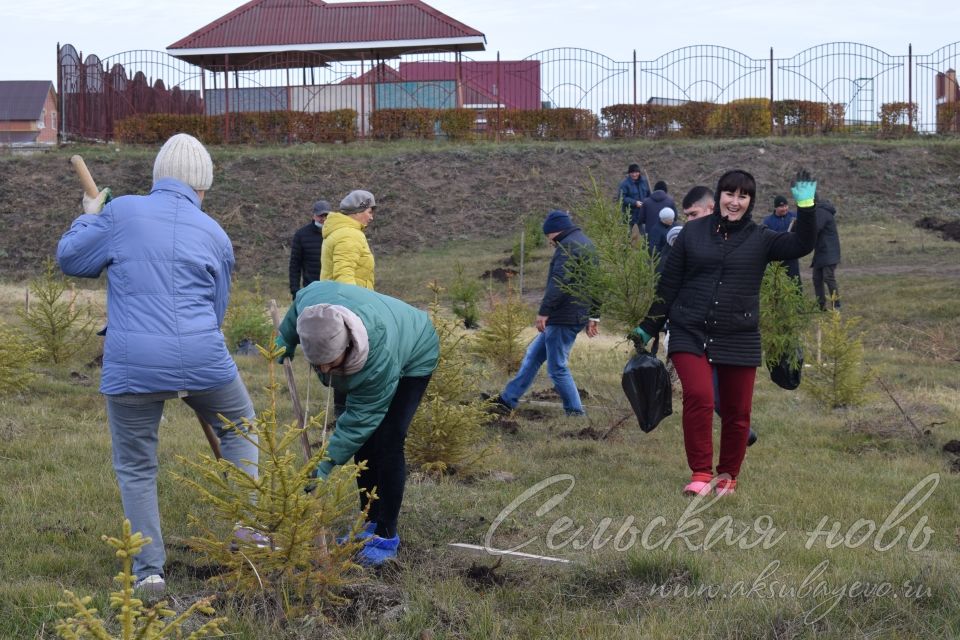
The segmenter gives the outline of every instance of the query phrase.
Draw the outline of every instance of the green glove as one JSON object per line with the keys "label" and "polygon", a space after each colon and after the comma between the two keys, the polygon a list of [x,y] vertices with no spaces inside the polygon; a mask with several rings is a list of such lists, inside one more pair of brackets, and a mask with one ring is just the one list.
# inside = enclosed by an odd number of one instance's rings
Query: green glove
{"label": "green glove", "polygon": [[279,333],[275,340],[275,347],[283,349],[283,353],[276,358],[279,363],[283,363],[288,358],[292,360],[295,348],[290,346]]}
{"label": "green glove", "polygon": [[653,338],[644,330],[640,327],[636,327],[632,331],[629,337],[633,341],[637,351],[645,350],[646,346]]}
{"label": "green glove", "polygon": [[102,210],[106,203],[112,199],[112,193],[110,188],[103,188],[93,199],[84,192],[82,200],[83,212],[89,214],[99,214]]}
{"label": "green glove", "polygon": [[791,193],[797,204],[797,208],[808,208],[814,206],[817,183],[806,169],[801,169],[797,174],[795,179],[791,187]]}

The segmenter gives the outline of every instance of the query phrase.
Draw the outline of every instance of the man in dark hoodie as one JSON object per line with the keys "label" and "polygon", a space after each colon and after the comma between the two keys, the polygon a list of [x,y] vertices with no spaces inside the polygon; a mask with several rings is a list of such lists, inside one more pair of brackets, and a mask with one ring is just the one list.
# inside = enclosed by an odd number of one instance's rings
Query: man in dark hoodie
{"label": "man in dark hoodie", "polygon": [[571,275],[568,271],[567,262],[570,258],[576,259],[593,254],[595,250],[593,242],[574,224],[568,212],[555,210],[548,214],[543,225],[543,232],[556,246],[549,270],[546,288],[536,319],[537,336],[528,347],[518,372],[494,401],[500,408],[512,410],[533,382],[541,366],[546,362],[548,373],[569,417],[585,415],[577,387],[568,367],[568,357],[578,334],[585,328],[589,338],[598,335],[598,311],[569,293],[561,285],[571,285]]}
{"label": "man in dark hoodie", "polygon": [[[839,236],[835,221],[836,210],[833,204],[826,200],[818,200],[816,210],[816,223],[817,237],[811,265],[813,272],[813,283],[816,296],[821,310],[826,310],[828,301],[832,300],[833,307],[839,309],[840,303],[835,271],[841,260],[841,254]],[[825,294],[824,283],[829,291],[829,299]]]}
{"label": "man in dark hoodie", "polygon": [[650,233],[651,230],[655,230],[660,223],[660,212],[665,208],[669,208],[676,211],[677,209],[674,199],[668,195],[668,185],[662,180],[655,183],[654,190],[648,197],[643,200],[643,205],[640,211],[641,218],[638,219],[638,223],[643,225],[641,230],[645,235]]}

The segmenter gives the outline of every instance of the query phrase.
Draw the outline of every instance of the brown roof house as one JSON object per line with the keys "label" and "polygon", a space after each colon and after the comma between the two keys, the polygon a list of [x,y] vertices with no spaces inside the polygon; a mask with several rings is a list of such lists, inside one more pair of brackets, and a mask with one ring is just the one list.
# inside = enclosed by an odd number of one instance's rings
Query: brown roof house
{"label": "brown roof house", "polygon": [[48,81],[0,81],[0,146],[15,146],[52,145],[57,144],[58,122],[57,99],[52,82]]}

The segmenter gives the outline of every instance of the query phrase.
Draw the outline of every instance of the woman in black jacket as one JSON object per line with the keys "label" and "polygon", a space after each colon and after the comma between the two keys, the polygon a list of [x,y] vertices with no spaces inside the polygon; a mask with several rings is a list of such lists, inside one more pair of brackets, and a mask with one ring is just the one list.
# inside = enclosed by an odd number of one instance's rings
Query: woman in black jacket
{"label": "woman in black jacket", "polygon": [[746,450],[756,369],[761,363],[761,345],[759,329],[759,289],[768,261],[801,258],[813,249],[816,234],[814,204],[816,184],[805,171],[800,174],[792,189],[799,210],[794,233],[776,232],[752,222],[751,214],[756,196],[756,182],[751,174],[737,169],[726,173],[718,181],[713,214],[688,222],[669,253],[657,290],[657,300],[634,332],[645,343],[660,331],[667,319],[670,323],[669,357],[677,370],[683,389],[683,427],[685,450],[693,476],[684,493],[706,495],[712,490],[713,470],[712,422],[714,402],[712,366],[716,368],[720,404],[721,436],[716,488],[718,496],[733,493]]}

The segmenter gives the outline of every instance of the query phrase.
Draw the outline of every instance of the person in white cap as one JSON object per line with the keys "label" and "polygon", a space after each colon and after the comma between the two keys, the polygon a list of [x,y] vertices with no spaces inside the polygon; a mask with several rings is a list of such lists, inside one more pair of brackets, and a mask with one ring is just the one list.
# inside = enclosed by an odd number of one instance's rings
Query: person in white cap
{"label": "person in white cap", "polygon": [[138,589],[161,593],[165,588],[165,556],[157,495],[158,433],[165,400],[181,398],[218,434],[222,456],[256,478],[258,450],[254,443],[226,425],[220,415],[236,424],[255,419],[254,408],[220,330],[229,300],[234,257],[231,241],[218,223],[199,208],[213,182],[213,166],[209,153],[197,139],[185,134],[174,135],[163,145],[154,162],[152,191],[147,195],[126,195],[107,202],[103,191],[97,198],[84,197],[84,212],[61,238],[57,250],[57,261],[66,275],[95,278],[106,272],[109,327],[106,333],[100,391],[105,397],[113,451],[113,462],[125,514],[134,529],[152,540],[132,561]]}
{"label": "person in white cap", "polygon": [[323,244],[321,255],[320,279],[361,286],[373,290],[375,285],[374,272],[375,262],[364,232],[368,225],[373,221],[377,204],[372,193],[361,190],[354,190],[341,200],[339,211],[330,212],[323,227]]}
{"label": "person in white cap", "polygon": [[357,559],[364,565],[378,565],[396,556],[400,541],[397,524],[405,486],[406,473],[404,445],[409,427],[439,359],[439,340],[429,315],[397,299],[356,286],[320,280],[300,290],[281,324],[276,344],[284,350],[281,359],[292,357],[297,344],[302,345],[305,356],[324,384],[345,395],[345,407],[328,442],[327,457],[318,467],[316,476],[324,480],[335,465],[341,465],[351,459],[367,462],[367,468],[357,479],[362,509],[368,504],[368,493],[375,489],[379,498],[370,505],[369,520],[361,536],[367,540]]}
{"label": "person in white cap", "polygon": [[667,233],[674,227],[676,215],[674,209],[670,207],[664,207],[659,211],[657,224],[647,229],[647,233],[648,249],[652,255],[659,255],[658,271],[662,271],[662,265],[664,264],[666,255],[669,251],[669,246],[667,243]]}

